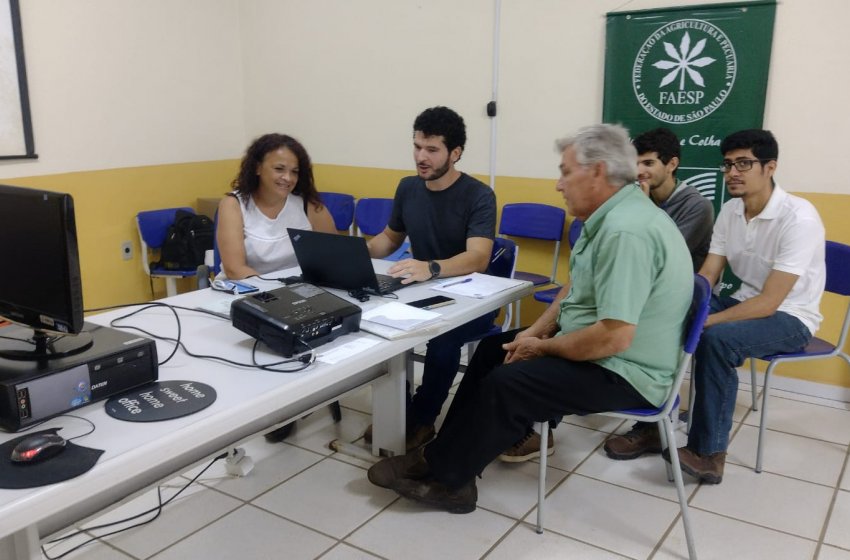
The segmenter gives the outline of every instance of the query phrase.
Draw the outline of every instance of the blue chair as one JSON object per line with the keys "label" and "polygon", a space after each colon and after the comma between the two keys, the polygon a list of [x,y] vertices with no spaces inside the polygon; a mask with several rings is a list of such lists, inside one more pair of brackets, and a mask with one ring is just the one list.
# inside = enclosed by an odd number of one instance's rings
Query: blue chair
{"label": "blue chair", "polygon": [[[485,272],[490,275],[508,278],[514,277],[519,247],[511,240],[503,238],[495,238],[491,255],[491,260]],[[493,324],[484,332],[467,341],[467,355],[470,359],[477,344],[481,339],[509,330],[512,322],[513,304],[508,304],[504,309],[504,317],[501,324]]]}
{"label": "blue chair", "polygon": [[[533,297],[537,301],[551,305],[561,288],[560,286],[553,288],[536,291]],[[570,248],[573,248],[579,237],[582,229],[583,223],[580,219],[574,219],[570,225],[568,232],[568,240]]]}
{"label": "blue chair", "polygon": [[412,258],[412,254],[410,250],[410,241],[405,240],[399,248],[391,254],[383,258],[383,260],[398,261],[403,259]]}
{"label": "blue chair", "polygon": [[136,221],[140,239],[142,264],[144,272],[151,278],[164,278],[166,283],[166,293],[168,297],[177,295],[176,278],[194,277],[198,274],[196,268],[171,270],[158,265],[154,257],[165,241],[169,226],[173,225],[178,209],[195,214],[194,208],[182,207],[138,212],[136,216]]}
{"label": "blue chair", "polygon": [[[837,342],[833,344],[815,336],[807,346],[799,352],[772,355],[759,358],[769,363],[764,375],[764,382],[762,394],[762,405],[755,472],[760,473],[762,469],[763,450],[766,422],[768,397],[771,375],[775,367],[782,363],[789,362],[819,360],[835,357],[841,358],[850,365],[850,356],[843,351],[850,329],[850,302],[848,302],[842,326]],[[832,241],[826,241],[825,253],[826,271],[826,291],[843,296],[850,296],[850,246]],[[750,360],[753,411],[757,411],[757,388],[755,359]]]}
{"label": "blue chair", "polygon": [[342,193],[326,192],[321,192],[320,197],[323,204],[327,207],[333,218],[337,231],[348,231],[352,235],[352,228],[355,210],[355,198],[351,195]]}
{"label": "blue chair", "polygon": [[[628,420],[657,423],[663,448],[672,450],[669,454],[672,465],[663,460],[667,470],[668,480],[673,481],[677,490],[690,559],[696,559],[696,549],[690,525],[687,500],[675,443],[674,424],[678,419],[679,391],[685,374],[690,368],[709,310],[711,290],[707,280],[702,276],[694,275],[694,292],[683,335],[683,346],[675,376],[663,405],[658,408],[636,409],[597,413],[601,415]],[[536,427],[541,433],[541,448],[539,470],[538,493],[537,532],[542,534],[543,524],[547,455],[544,450],[548,448],[548,435],[547,422],[539,422]]]}
{"label": "blue chair", "polygon": [[356,203],[354,221],[360,236],[367,235],[374,236],[382,232],[387,225],[392,211],[393,199],[381,198],[361,198]]}
{"label": "blue chair", "polygon": [[[557,284],[556,277],[560,248],[566,217],[566,213],[564,209],[544,204],[534,203],[514,203],[503,206],[499,227],[499,236],[531,238],[553,242],[552,272],[550,276],[524,271],[515,271],[516,279],[529,281],[535,286],[542,286],[548,284]],[[520,303],[517,301],[516,326],[520,326]]]}

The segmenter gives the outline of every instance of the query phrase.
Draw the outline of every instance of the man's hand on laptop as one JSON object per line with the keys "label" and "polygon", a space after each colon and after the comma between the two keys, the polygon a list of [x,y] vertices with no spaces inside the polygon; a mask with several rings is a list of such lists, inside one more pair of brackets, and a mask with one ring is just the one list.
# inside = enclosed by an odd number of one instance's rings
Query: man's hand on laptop
{"label": "man's hand on laptop", "polygon": [[431,273],[427,261],[421,261],[413,259],[404,259],[391,266],[386,272],[391,276],[397,278],[403,277],[402,284],[409,284],[418,281],[425,281],[431,279]]}

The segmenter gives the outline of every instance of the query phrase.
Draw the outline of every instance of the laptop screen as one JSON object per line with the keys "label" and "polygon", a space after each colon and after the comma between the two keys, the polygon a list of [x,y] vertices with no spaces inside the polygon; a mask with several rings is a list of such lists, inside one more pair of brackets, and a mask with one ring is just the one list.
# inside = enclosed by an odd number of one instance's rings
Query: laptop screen
{"label": "laptop screen", "polygon": [[377,292],[379,288],[365,238],[288,228],[290,239],[305,282],[327,287],[348,290],[358,290],[367,289]]}

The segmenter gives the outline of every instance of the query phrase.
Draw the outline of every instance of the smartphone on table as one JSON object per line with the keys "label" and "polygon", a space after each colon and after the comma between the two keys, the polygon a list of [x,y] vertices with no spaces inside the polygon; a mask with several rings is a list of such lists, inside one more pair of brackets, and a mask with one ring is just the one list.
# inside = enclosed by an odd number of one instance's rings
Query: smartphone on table
{"label": "smartphone on table", "polygon": [[246,282],[230,280],[215,280],[212,284],[212,289],[219,291],[224,291],[232,294],[239,295],[251,293],[259,291],[259,288]]}
{"label": "smartphone on table", "polygon": [[415,307],[429,310],[452,304],[456,301],[454,299],[443,295],[439,295],[407,303],[409,305]]}

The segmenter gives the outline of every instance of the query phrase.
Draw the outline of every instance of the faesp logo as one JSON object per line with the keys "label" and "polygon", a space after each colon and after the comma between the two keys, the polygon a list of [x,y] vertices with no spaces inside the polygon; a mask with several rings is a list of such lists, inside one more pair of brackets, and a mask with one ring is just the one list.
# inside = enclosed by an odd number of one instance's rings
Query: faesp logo
{"label": "faesp logo", "polygon": [[651,33],[637,52],[632,72],[632,85],[638,101],[647,113],[658,120],[672,124],[684,124],[697,121],[709,115],[722,105],[732,90],[737,70],[736,54],[731,41],[720,28],[704,20],[684,19],[668,23]]}

